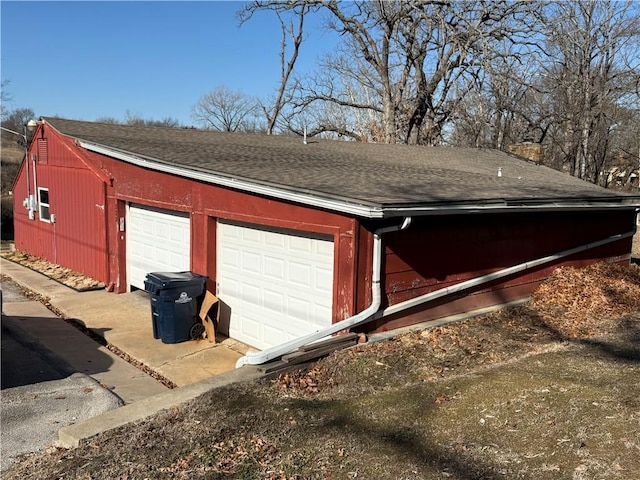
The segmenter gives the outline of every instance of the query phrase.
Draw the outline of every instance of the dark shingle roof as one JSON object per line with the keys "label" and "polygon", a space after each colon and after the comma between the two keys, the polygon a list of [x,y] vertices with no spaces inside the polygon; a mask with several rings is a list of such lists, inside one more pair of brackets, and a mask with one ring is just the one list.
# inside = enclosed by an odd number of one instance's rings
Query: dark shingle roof
{"label": "dark shingle roof", "polygon": [[[276,186],[283,189],[381,207],[396,206],[467,204],[486,204],[494,202],[523,203],[611,202],[621,198],[619,194],[580,180],[571,176],[499,151],[462,148],[374,144],[310,139],[305,145],[300,137],[275,136],[218,132],[188,129],[107,124],[52,118],[45,120],[63,134],[87,142],[115,149],[177,167],[247,180],[259,184]],[[500,168],[503,176],[497,176]]]}

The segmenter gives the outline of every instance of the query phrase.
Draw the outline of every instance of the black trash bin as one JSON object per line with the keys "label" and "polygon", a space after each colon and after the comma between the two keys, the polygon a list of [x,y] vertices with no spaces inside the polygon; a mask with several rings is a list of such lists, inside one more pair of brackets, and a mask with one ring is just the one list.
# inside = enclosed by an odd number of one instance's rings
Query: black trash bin
{"label": "black trash bin", "polygon": [[198,308],[199,302],[204,293],[207,276],[200,275],[189,271],[183,272],[155,272],[147,274],[145,282],[145,290],[151,294],[151,305],[153,336],[157,339],[161,339],[163,343],[179,343],[190,339],[193,326],[201,326],[198,315]]}

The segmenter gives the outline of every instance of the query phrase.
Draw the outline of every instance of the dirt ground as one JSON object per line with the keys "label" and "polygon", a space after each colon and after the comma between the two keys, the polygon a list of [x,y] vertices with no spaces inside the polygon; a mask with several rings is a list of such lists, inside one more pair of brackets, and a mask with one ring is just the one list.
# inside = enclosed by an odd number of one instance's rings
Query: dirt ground
{"label": "dirt ground", "polygon": [[49,277],[65,285],[78,291],[85,291],[105,288],[105,284],[83,275],[68,268],[57,265],[27,253],[13,250],[15,251],[9,251],[1,252],[0,255],[8,260],[18,263]]}
{"label": "dirt ground", "polygon": [[640,266],[623,267],[600,264],[581,270],[559,268],[524,306],[469,320],[400,336],[384,342],[365,344],[332,354],[307,371],[293,372],[271,380],[226,387],[206,394],[195,401],[103,435],[72,451],[51,447],[27,458],[4,475],[6,479],[31,478],[135,479],[154,478],[315,479],[514,479],[637,479],[640,466]]}

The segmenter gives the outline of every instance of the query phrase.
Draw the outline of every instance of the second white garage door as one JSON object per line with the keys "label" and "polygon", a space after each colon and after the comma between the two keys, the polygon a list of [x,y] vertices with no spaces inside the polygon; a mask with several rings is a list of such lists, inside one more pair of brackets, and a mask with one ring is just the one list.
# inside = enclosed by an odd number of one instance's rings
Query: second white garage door
{"label": "second white garage door", "polygon": [[333,268],[334,250],[332,237],[320,235],[219,220],[217,240],[217,281],[219,298],[230,307],[229,336],[260,349],[268,348],[331,325],[333,297]]}
{"label": "second white garage door", "polygon": [[186,271],[190,269],[190,219],[188,213],[164,210],[146,206],[129,204],[127,214],[127,243],[126,247],[127,267],[127,277],[129,286],[144,289],[144,283],[147,273],[156,272],[171,272]]}

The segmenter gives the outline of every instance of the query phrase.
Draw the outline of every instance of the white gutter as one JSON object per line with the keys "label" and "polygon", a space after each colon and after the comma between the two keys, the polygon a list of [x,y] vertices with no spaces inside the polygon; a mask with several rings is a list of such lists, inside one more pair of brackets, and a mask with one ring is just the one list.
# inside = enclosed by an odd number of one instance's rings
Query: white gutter
{"label": "white gutter", "polygon": [[381,240],[379,234],[388,231],[404,229],[411,221],[410,217],[406,217],[401,227],[391,227],[379,230],[374,235],[374,256],[372,294],[373,300],[371,305],[364,311],[357,315],[337,323],[328,328],[260,352],[249,352],[237,361],[236,369],[247,364],[258,365],[290,352],[302,346],[345,329],[359,325],[412,308],[439,298],[477,286],[578,253],[626,238],[634,235],[637,229],[621,234],[614,235],[602,240],[590,243],[531,261],[526,262],[444,288],[386,308],[382,310],[378,310],[381,300],[380,273],[382,258]]}
{"label": "white gutter", "polygon": [[638,201],[632,198],[626,202],[622,196],[620,200],[608,202],[602,201],[596,202],[583,201],[526,205],[510,205],[506,202],[499,202],[469,205],[465,204],[449,205],[390,207],[378,205],[351,203],[346,200],[334,199],[311,194],[284,189],[276,186],[257,183],[220,174],[182,168],[89,142],[78,140],[79,146],[88,150],[124,161],[137,166],[208,183],[283,200],[367,218],[385,218],[430,215],[456,214],[490,212],[495,213],[533,211],[549,211],[561,208],[566,211],[588,209],[596,209],[603,210],[638,206]]}
{"label": "white gutter", "polygon": [[364,322],[371,318],[380,308],[382,295],[381,290],[382,242],[382,234],[407,229],[411,222],[411,217],[406,217],[401,225],[392,226],[379,229],[374,232],[372,276],[372,284],[371,288],[372,298],[371,304],[363,311],[355,315],[316,332],[258,352],[248,352],[236,362],[236,369],[246,364],[259,365],[290,352],[302,346]]}
{"label": "white gutter", "polygon": [[608,210],[624,208],[637,208],[640,203],[640,201],[633,198],[625,199],[623,196],[620,202],[589,202],[588,200],[572,202],[567,201],[560,203],[554,202],[550,202],[542,204],[530,204],[510,205],[506,202],[502,203],[492,203],[472,205],[453,205],[431,206],[403,207],[384,207],[384,217],[409,216],[425,216],[482,213],[514,213],[538,211],[543,212],[552,211],[560,209],[565,212],[572,211],[578,211],[586,209],[593,210]]}

